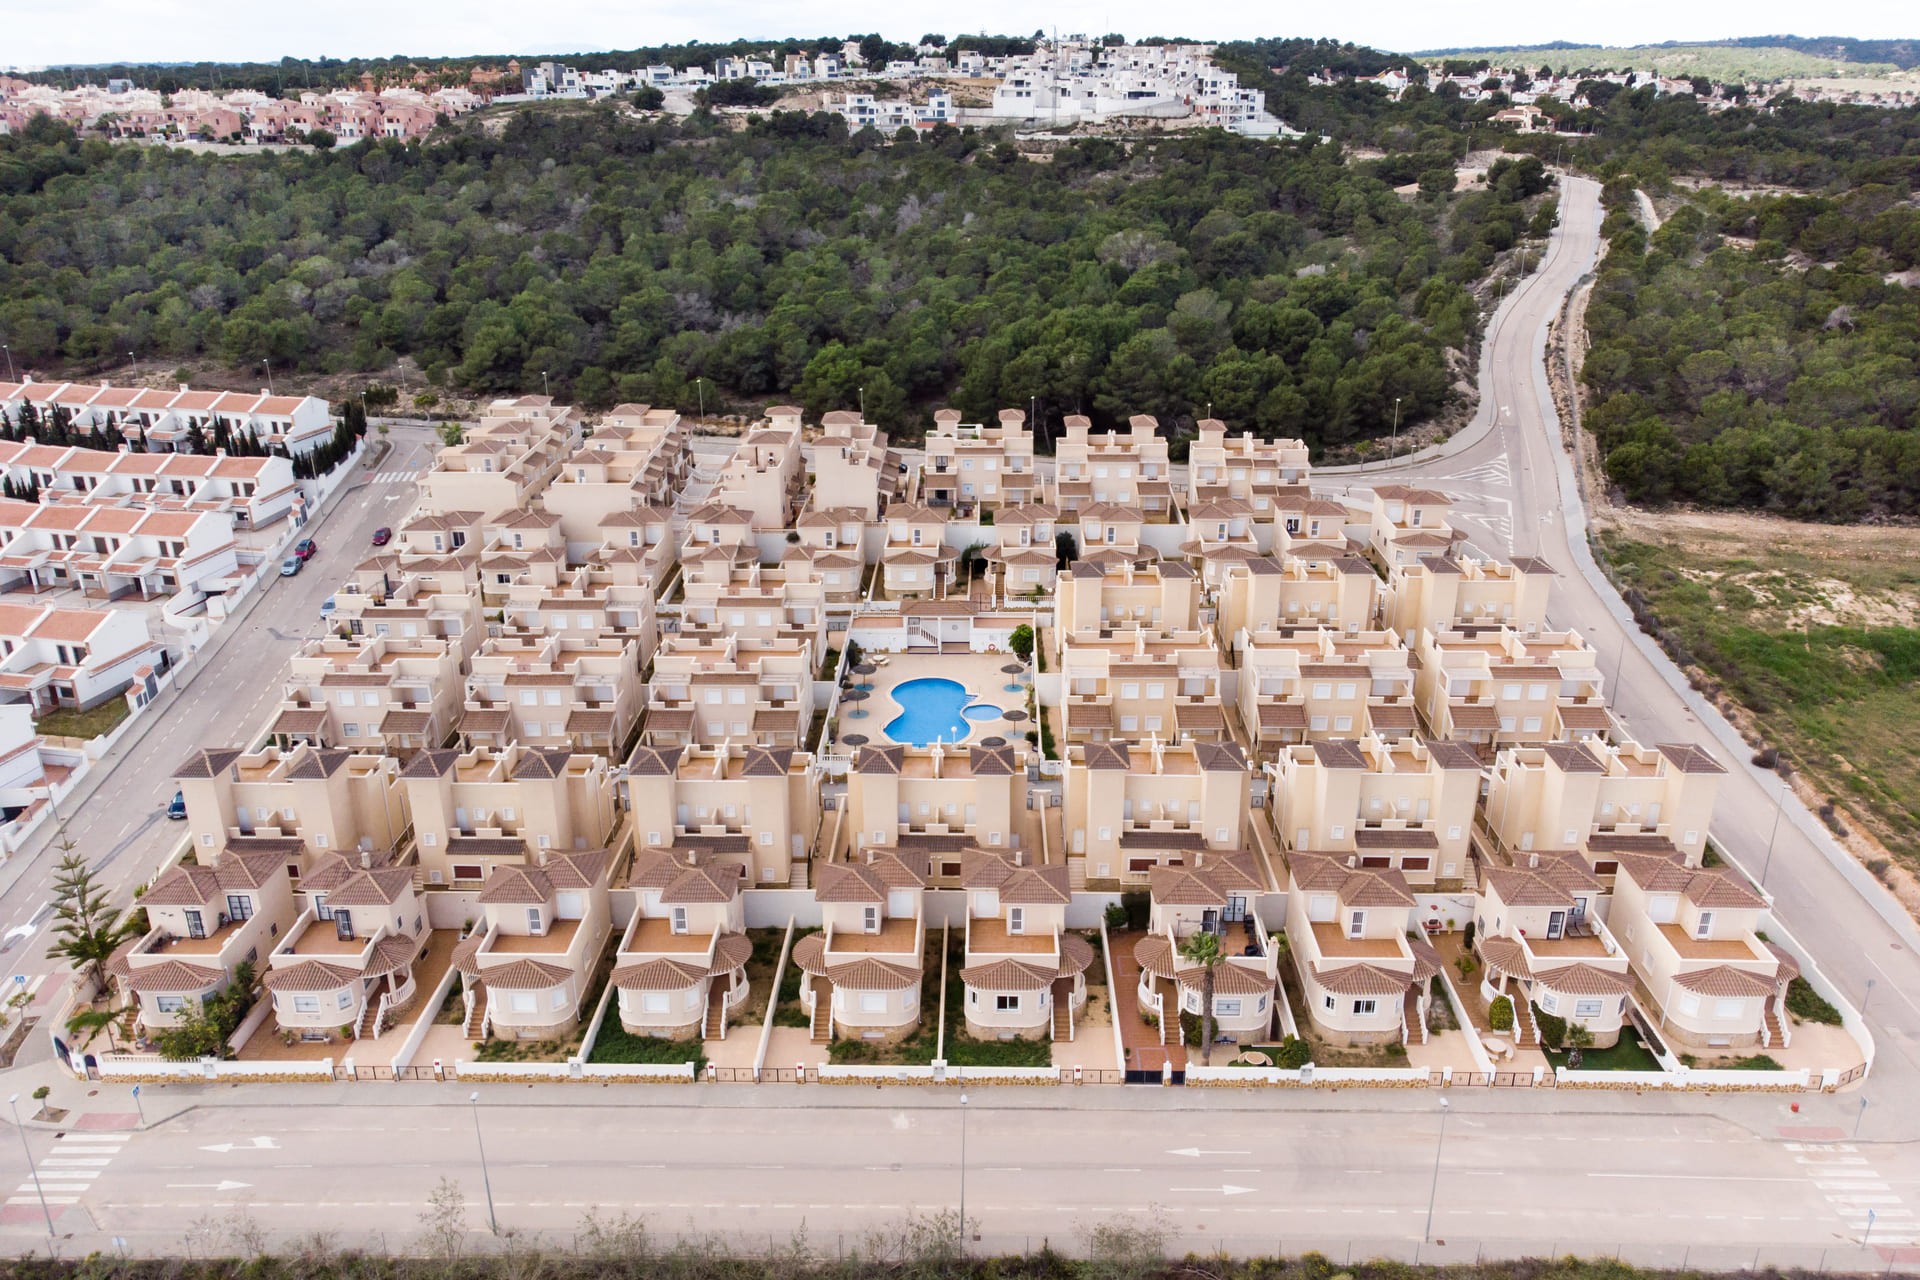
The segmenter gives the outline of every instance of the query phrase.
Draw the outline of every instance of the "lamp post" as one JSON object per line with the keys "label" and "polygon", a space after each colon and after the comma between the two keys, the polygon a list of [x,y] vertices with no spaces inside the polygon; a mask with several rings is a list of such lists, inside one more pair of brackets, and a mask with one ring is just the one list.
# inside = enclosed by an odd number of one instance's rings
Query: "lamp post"
{"label": "lamp post", "polygon": [[703,377],[696,377],[696,390],[698,398],[699,410],[699,416],[704,419],[704,381]]}
{"label": "lamp post", "polygon": [[54,1255],[56,1236],[50,1212],[24,1128],[19,1116],[18,1105],[19,1094],[15,1092],[9,1098],[9,1104],[22,1144],[32,1179],[43,1213],[48,1233],[50,1257]]}
{"label": "lamp post", "polygon": [[858,390],[859,404],[861,420],[865,422],[864,411],[864,386],[860,386]]}
{"label": "lamp post", "polygon": [[548,371],[542,370],[543,386],[543,394],[550,400],[550,387]]}
{"label": "lamp post", "polygon": [[9,381],[18,381],[13,362],[11,357],[10,346],[5,344],[0,344],[0,352],[5,352],[8,367]]}
{"label": "lamp post", "polygon": [[1389,456],[1389,466],[1397,453],[1397,435],[1402,397],[1394,397],[1394,412],[1393,425]]}
{"label": "lamp post", "polygon": [[1786,782],[1782,777],[1776,795],[1776,811],[1775,820],[1772,826],[1760,880],[1761,887],[1764,888],[1775,848],[1775,842],[1783,813]]}
{"label": "lamp post", "polygon": [[1423,1241],[1431,1241],[1431,1229],[1437,1192],[1437,1187],[1443,1149],[1446,1121],[1449,1110],[1449,1100],[1443,1097],[1440,1101],[1440,1124],[1425,1227]]}
{"label": "lamp post", "polygon": [[966,1168],[968,1096],[964,1090],[958,1095],[961,1113],[959,1214],[958,1230],[961,1256],[965,1257],[967,1250],[966,1191]]}
{"label": "lamp post", "polygon": [[470,1092],[469,1100],[483,1176],[483,1185],[487,1202],[490,1230],[495,1236],[499,1233],[490,1183],[490,1179],[477,1108],[478,1092]]}
{"label": "lamp post", "polygon": [[1853,1132],[1853,1138],[1857,1139],[1860,1129],[1869,1101],[1867,1097],[1863,1096],[1860,1101],[1860,1107],[1856,1117],[1856,1122]]}
{"label": "lamp post", "polygon": [[269,384],[269,395],[275,395],[271,375],[271,371],[270,360],[264,358],[261,362]]}
{"label": "lamp post", "polygon": [[1860,1009],[1860,1013],[1863,1020],[1876,983],[1874,979],[1870,978],[1866,980],[1865,991]]}

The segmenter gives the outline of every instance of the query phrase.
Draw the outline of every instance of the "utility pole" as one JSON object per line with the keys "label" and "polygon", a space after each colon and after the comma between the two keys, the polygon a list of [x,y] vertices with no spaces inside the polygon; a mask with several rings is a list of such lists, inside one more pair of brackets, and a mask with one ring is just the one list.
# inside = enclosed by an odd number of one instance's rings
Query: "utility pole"
{"label": "utility pole", "polygon": [[1392,436],[1390,444],[1389,461],[1390,466],[1397,453],[1397,435],[1402,397],[1394,397],[1394,412]]}
{"label": "utility pole", "polygon": [[966,1183],[968,1094],[963,1089],[959,1096],[961,1115],[959,1220],[960,1253],[963,1258],[967,1252]]}
{"label": "utility pole", "polygon": [[15,1092],[8,1100],[22,1144],[36,1193],[39,1199],[48,1232],[50,1257],[55,1256],[57,1238],[53,1222],[24,1127],[19,1117],[18,1104],[19,1093]]}
{"label": "utility pole", "polygon": [[11,357],[10,346],[6,344],[0,344],[0,352],[4,352],[6,357],[8,367],[9,381],[17,382],[18,379],[14,369],[14,365]]}
{"label": "utility pole", "polygon": [[470,1092],[469,1099],[476,1137],[476,1143],[482,1168],[483,1182],[487,1202],[490,1230],[497,1236],[499,1231],[490,1184],[490,1178],[477,1108],[478,1092]]}
{"label": "utility pole", "polygon": [[275,395],[272,381],[270,361],[264,358],[261,362],[269,384],[269,396]]}
{"label": "utility pole", "polygon": [[1760,880],[1761,887],[1764,888],[1775,848],[1775,842],[1783,813],[1786,782],[1782,777],[1776,796],[1776,814],[1771,830]]}
{"label": "utility pole", "polygon": [[1440,1101],[1441,1114],[1439,1131],[1425,1227],[1423,1234],[1423,1241],[1431,1241],[1432,1235],[1431,1229],[1437,1192],[1437,1187],[1443,1150],[1446,1121],[1449,1110],[1449,1100],[1443,1097]]}

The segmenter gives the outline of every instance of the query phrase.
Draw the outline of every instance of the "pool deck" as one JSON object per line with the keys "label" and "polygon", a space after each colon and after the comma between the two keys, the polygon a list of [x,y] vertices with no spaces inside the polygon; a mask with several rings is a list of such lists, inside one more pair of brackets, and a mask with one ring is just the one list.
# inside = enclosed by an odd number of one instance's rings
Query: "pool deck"
{"label": "pool deck", "polygon": [[[1015,659],[1012,654],[927,654],[889,654],[889,662],[862,679],[875,685],[871,696],[857,706],[867,711],[867,715],[851,718],[848,707],[840,712],[838,734],[859,733],[874,741],[896,741],[885,729],[905,711],[892,692],[901,685],[917,679],[947,679],[963,685],[969,696],[967,708],[982,703],[1004,710],[1026,708],[1026,689],[1014,693],[1004,687],[1017,679],[999,669]],[[1010,742],[1023,741],[1032,722],[1009,722],[1001,716],[977,720],[963,716],[968,731],[957,741],[972,745],[997,736]]]}

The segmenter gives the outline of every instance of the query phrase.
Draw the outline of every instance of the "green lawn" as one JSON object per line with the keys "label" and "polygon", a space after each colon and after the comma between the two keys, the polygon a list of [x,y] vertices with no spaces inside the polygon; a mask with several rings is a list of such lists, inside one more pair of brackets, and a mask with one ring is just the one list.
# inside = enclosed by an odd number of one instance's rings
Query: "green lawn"
{"label": "green lawn", "polygon": [[[1625,1027],[1616,1046],[1606,1049],[1589,1049],[1584,1051],[1579,1070],[1606,1071],[1658,1071],[1662,1069],[1660,1062],[1642,1043],[1638,1034],[1632,1027]],[[1552,1066],[1558,1068],[1567,1065],[1567,1054],[1548,1052],[1547,1056]]]}
{"label": "green lawn", "polygon": [[678,1041],[629,1033],[619,1022],[617,1008],[610,1007],[594,1046],[589,1062],[621,1065],[652,1064],[669,1065],[692,1061],[696,1074],[706,1066],[701,1042],[697,1039]]}
{"label": "green lawn", "polygon": [[37,720],[36,729],[43,735],[74,738],[85,740],[111,732],[129,715],[129,708],[124,698],[116,697],[85,711],[65,709],[48,712]]}
{"label": "green lawn", "polygon": [[1756,719],[1763,736],[1847,813],[1833,820],[1857,822],[1908,865],[1920,865],[1920,630],[1894,622],[1890,609],[1920,594],[1920,569],[1909,557],[1825,556],[1808,548],[1754,541],[1733,545],[1615,540],[1607,544],[1620,584],[1642,598],[1676,660],[1694,665]]}

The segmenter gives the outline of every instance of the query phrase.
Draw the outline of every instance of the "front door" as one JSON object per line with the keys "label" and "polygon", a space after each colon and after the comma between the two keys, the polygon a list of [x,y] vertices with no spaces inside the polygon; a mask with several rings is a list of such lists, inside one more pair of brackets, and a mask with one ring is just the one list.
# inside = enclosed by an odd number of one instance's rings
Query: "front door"
{"label": "front door", "polygon": [[1567,912],[1556,910],[1550,913],[1547,929],[1547,939],[1552,940],[1563,938]]}
{"label": "front door", "polygon": [[207,936],[201,911],[188,909],[185,913],[188,935],[192,939],[203,939]]}
{"label": "front door", "polygon": [[1206,932],[1216,932],[1219,927],[1219,913],[1217,909],[1208,908],[1203,911],[1201,928]]}
{"label": "front door", "polygon": [[337,939],[345,941],[352,940],[354,936],[351,914],[344,911],[336,911],[334,917],[336,927]]}

